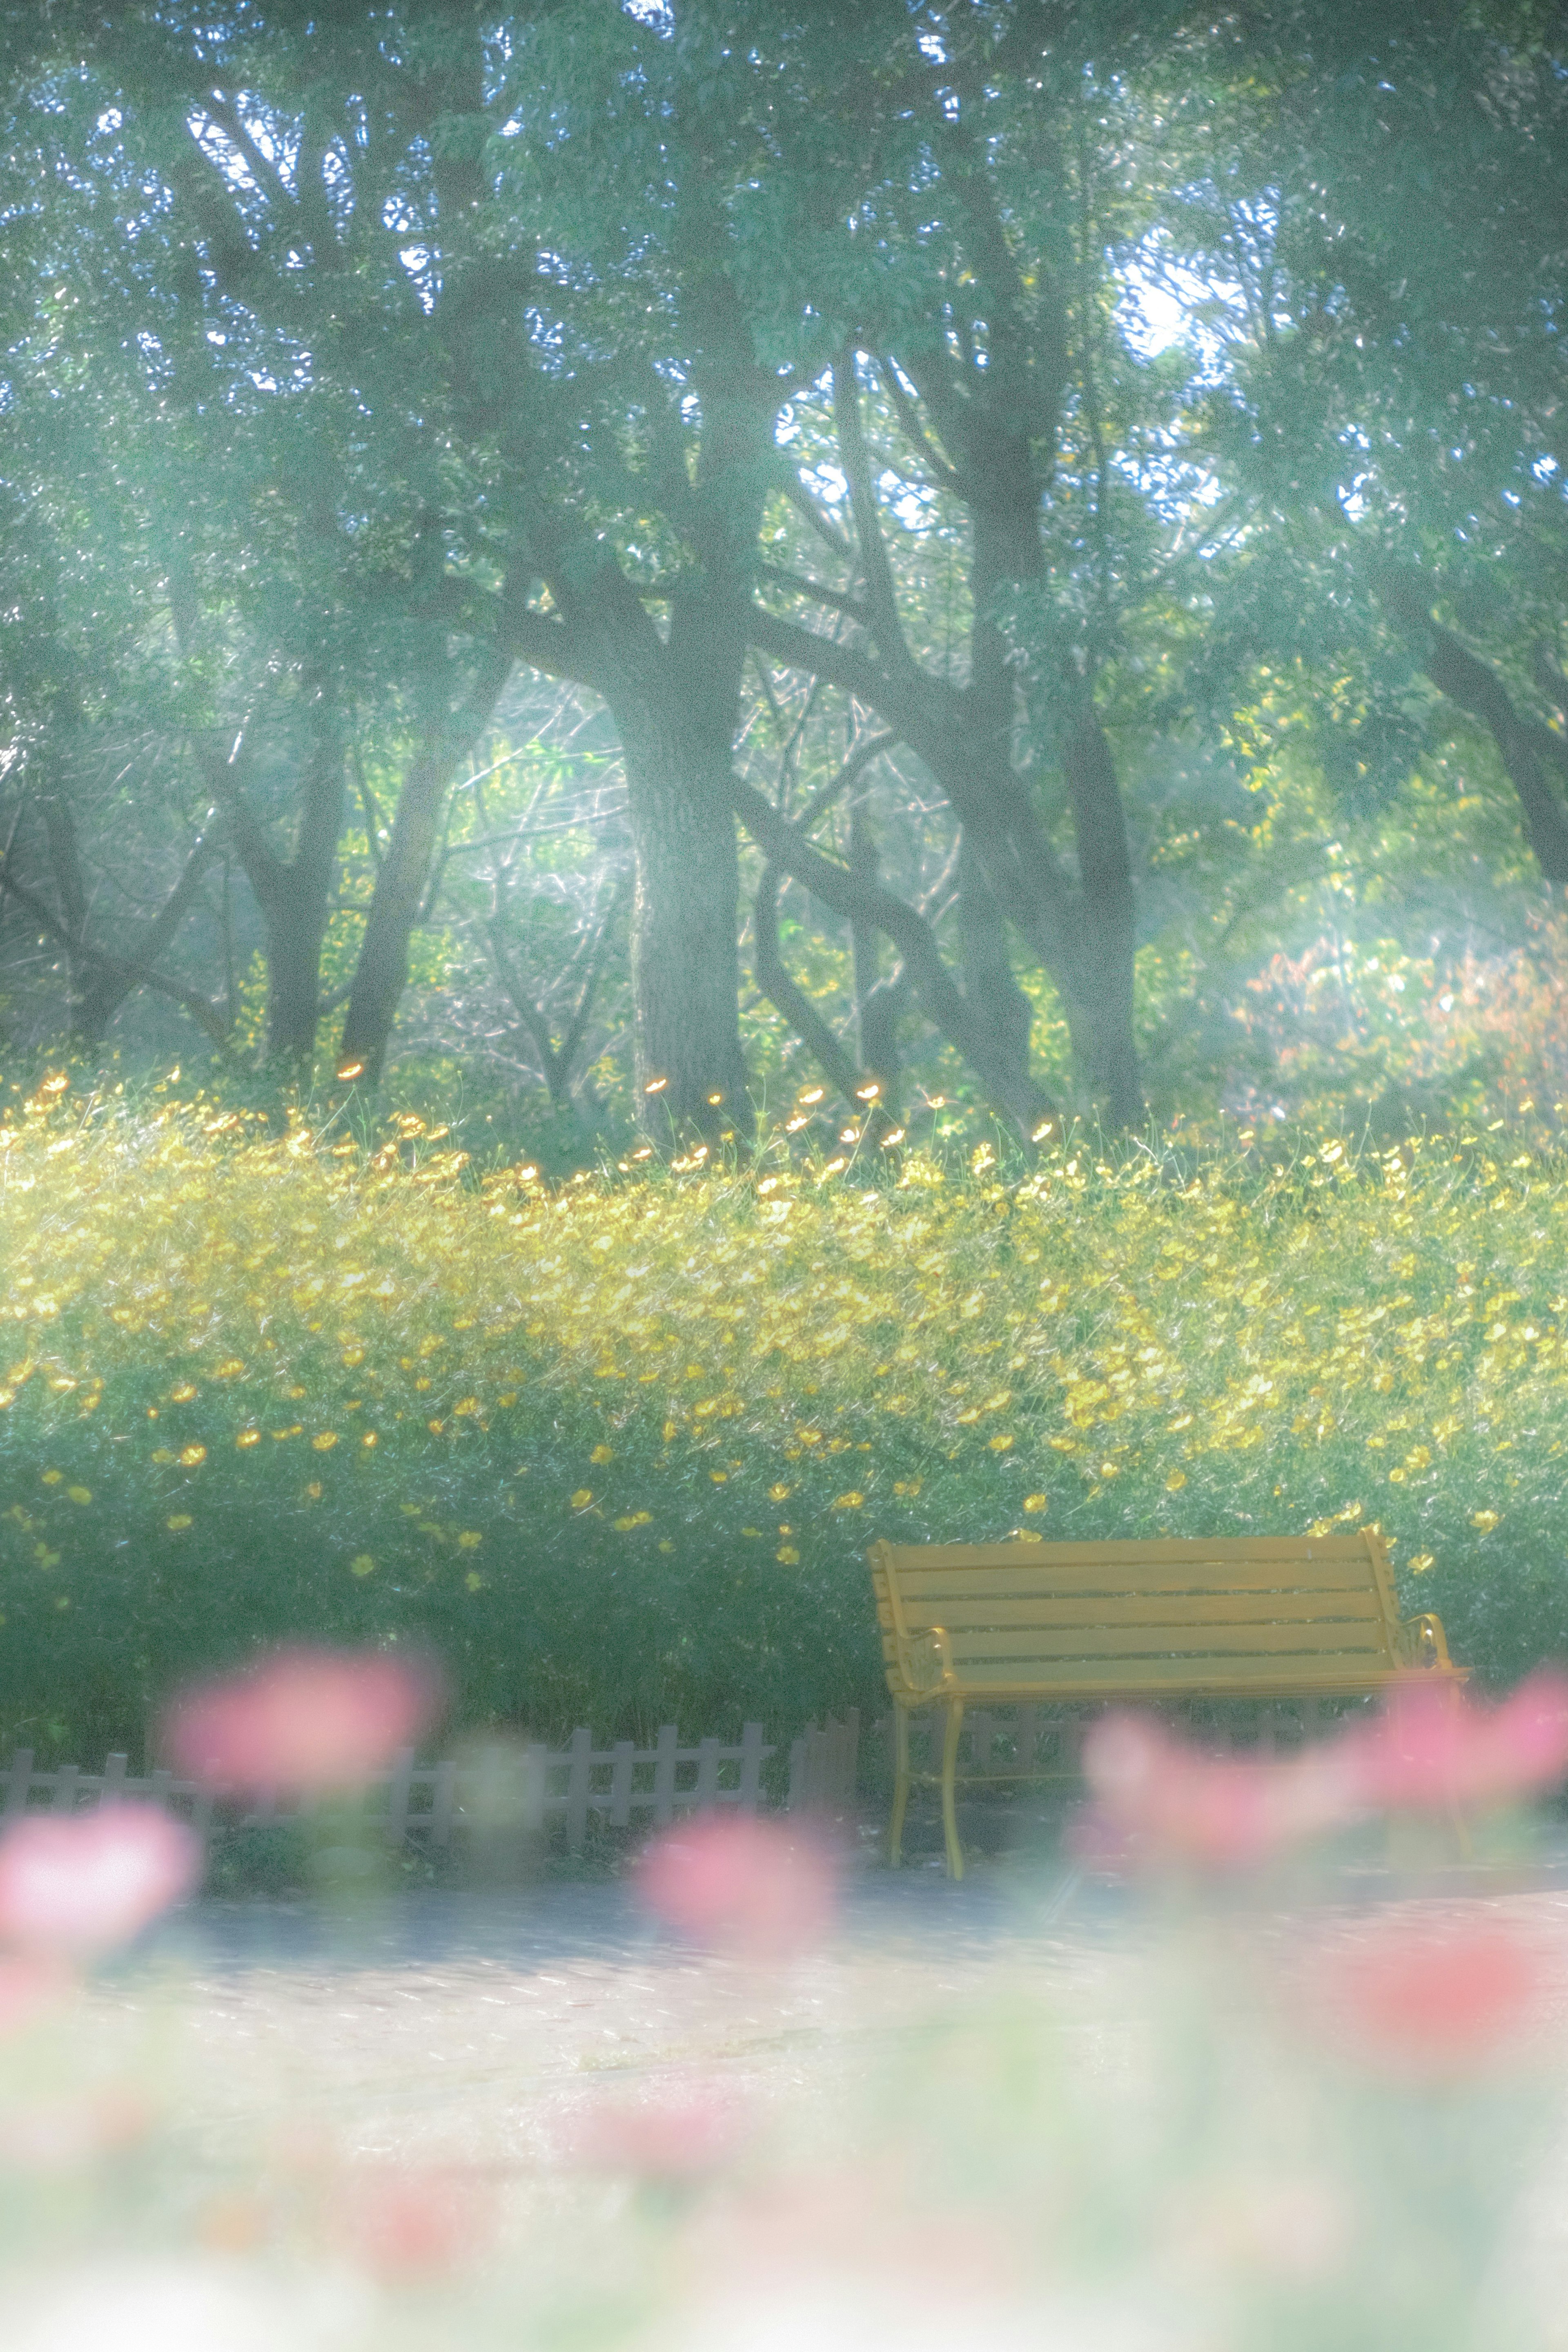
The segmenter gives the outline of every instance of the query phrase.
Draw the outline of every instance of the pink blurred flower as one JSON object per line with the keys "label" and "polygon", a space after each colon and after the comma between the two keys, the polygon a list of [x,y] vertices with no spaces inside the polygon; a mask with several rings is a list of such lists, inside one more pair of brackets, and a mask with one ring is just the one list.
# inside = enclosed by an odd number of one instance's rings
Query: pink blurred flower
{"label": "pink blurred flower", "polygon": [[1139,1862],[1180,1862],[1206,1868],[1251,1868],[1290,1845],[1389,1808],[1443,1811],[1489,1805],[1557,1783],[1568,1768],[1568,1678],[1542,1669],[1490,1711],[1475,1705],[1458,1684],[1415,1675],[1392,1685],[1380,1717],[1278,1759],[1207,1755],[1148,1717],[1112,1711],[1092,1726],[1083,1743],[1083,1770],[1095,1804],[1076,1832],[1077,1851],[1089,1866],[1112,1869]]}
{"label": "pink blurred flower", "polygon": [[0,1957],[0,2039],[32,2026],[44,2011],[60,2000],[77,1982],[70,1969],[55,1956],[36,1952]]}
{"label": "pink blurred flower", "polygon": [[78,1817],[34,1816],[19,1822],[0,1839],[0,1940],[36,1953],[81,1956],[127,1941],[197,1883],[203,1860],[200,1842],[189,1828],[152,1806],[127,1803]]}
{"label": "pink blurred flower", "polygon": [[411,1742],[433,1716],[439,1695],[438,1678],[429,1667],[376,1652],[341,1653],[300,1648],[283,1652],[245,1675],[195,1688],[175,1703],[164,1726],[164,1746],[177,1767],[194,1778],[238,1788],[269,1787],[299,1793],[359,1786],[390,1766],[398,1749]]}
{"label": "pink blurred flower", "polygon": [[1545,1668],[1522,1682],[1502,1704],[1488,1711],[1469,1699],[1462,1686],[1414,1675],[1393,1685],[1378,1724],[1349,1733],[1346,1745],[1368,1809],[1447,1810],[1493,1803],[1559,1783],[1568,1767],[1568,1678]]}
{"label": "pink blurred flower", "polygon": [[384,2279],[402,2281],[451,2274],[483,2254],[495,2235],[497,2205],[493,2182],[455,2171],[365,2166],[355,2169],[340,2184],[331,2206],[335,2237],[369,2270]]}
{"label": "pink blurred flower", "polygon": [[1342,2047],[1348,2038],[1364,2062],[1395,2072],[1427,2074],[1468,2072],[1492,2060],[1541,2020],[1547,1980],[1542,1955],[1532,1943],[1503,1921],[1483,1918],[1413,1923],[1400,1919],[1380,1924],[1354,1945],[1319,1959],[1313,1990],[1327,2029]]}
{"label": "pink blurred flower", "polygon": [[663,1921],[695,1937],[730,1946],[754,1958],[782,1958],[806,1949],[821,1940],[831,1924],[838,1875],[831,1856],[821,1844],[771,1822],[746,1816],[712,1813],[670,1830],[644,1853],[637,1880],[643,1901]]}
{"label": "pink blurred flower", "polygon": [[1291,1843],[1337,1826],[1361,1808],[1362,1786],[1342,1742],[1320,1743],[1283,1760],[1208,1756],[1176,1738],[1150,1718],[1112,1711],[1092,1727],[1083,1742],[1082,1766],[1096,1808],[1080,1832],[1080,1849],[1088,1859],[1119,1857],[1186,1863],[1209,1868],[1254,1867]]}
{"label": "pink blurred flower", "polygon": [[570,2136],[570,2150],[580,2160],[602,2170],[630,2172],[644,2179],[670,2183],[695,2181],[717,2171],[731,2159],[743,2136],[743,2122],[731,2100],[712,2093],[692,2092],[677,2098],[599,2105],[579,2120]]}
{"label": "pink blurred flower", "polygon": [[130,2085],[30,2101],[9,2099],[0,2110],[0,2156],[9,2164],[43,2173],[66,2174],[78,2171],[100,2158],[117,2155],[145,2138],[153,2126],[153,2109],[145,2097]]}

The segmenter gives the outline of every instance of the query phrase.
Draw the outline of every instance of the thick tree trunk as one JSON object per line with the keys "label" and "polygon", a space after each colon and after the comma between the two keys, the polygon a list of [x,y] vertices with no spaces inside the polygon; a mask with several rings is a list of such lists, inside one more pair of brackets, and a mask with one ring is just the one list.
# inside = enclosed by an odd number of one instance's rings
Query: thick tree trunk
{"label": "thick tree trunk", "polygon": [[1134,901],[1125,820],[1111,748],[1092,713],[1085,716],[1065,746],[1064,765],[1074,817],[1082,898],[1080,936],[1071,971],[1063,974],[1075,1054],[1082,1057],[1086,1076],[1112,1126],[1123,1129],[1141,1124],[1145,1113],[1134,1028]]}
{"label": "thick tree trunk", "polygon": [[958,912],[965,995],[995,1034],[998,1055],[1012,1067],[1019,1087],[1028,1085],[1032,1006],[1013,975],[1007,925],[979,858],[967,838],[961,841],[958,867]]}
{"label": "thick tree trunk", "polygon": [[706,1134],[749,1130],[752,1118],[738,1030],[738,856],[729,788],[727,740],[719,763],[674,709],[612,699],[625,761],[635,868],[631,950],[636,1088],[645,1128],[664,1141],[692,1129]]}
{"label": "thick tree trunk", "polygon": [[259,903],[266,929],[268,974],[267,1034],[270,1055],[308,1066],[315,1053],[320,991],[320,960],[345,803],[345,751],[335,712],[324,710],[319,717],[312,758],[305,778],[299,827],[295,854],[287,866],[276,866]]}
{"label": "thick tree trunk", "polygon": [[241,774],[211,740],[198,747],[212,795],[227,815],[234,845],[262,919],[267,974],[267,1055],[307,1070],[314,1056],[319,1010],[319,966],[345,803],[345,747],[338,706],[325,690],[319,690],[310,711],[311,748],[300,783],[299,821],[293,857],[285,860],[275,852],[247,801]]}

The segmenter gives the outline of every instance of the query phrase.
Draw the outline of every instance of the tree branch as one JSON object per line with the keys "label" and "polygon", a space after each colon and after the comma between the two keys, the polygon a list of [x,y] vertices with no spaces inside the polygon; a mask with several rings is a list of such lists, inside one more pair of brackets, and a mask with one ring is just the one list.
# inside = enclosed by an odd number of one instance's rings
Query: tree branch
{"label": "tree branch", "polygon": [[13,896],[67,951],[126,982],[128,989],[141,982],[178,1003],[221,1048],[227,1044],[227,1028],[221,1013],[206,998],[138,960],[115,958],[70,935],[41,898],[10,873],[8,857],[0,866],[0,890]]}
{"label": "tree branch", "polygon": [[962,995],[944,962],[933,930],[915,908],[886,889],[860,882],[848,868],[808,844],[757,788],[733,778],[732,800],[743,824],[771,862],[791,874],[843,919],[879,929],[891,938],[910,969],[913,983],[930,1019],[967,1059],[998,1105],[1014,1121],[1026,1143],[1043,1115],[1055,1116],[1049,1099],[1030,1081],[1024,1087]]}
{"label": "tree branch", "polygon": [[896,591],[883,534],[861,416],[857,361],[852,350],[835,363],[832,373],[834,415],[842,465],[849,488],[871,626],[883,661],[894,673],[906,674],[915,667],[898,613]]}

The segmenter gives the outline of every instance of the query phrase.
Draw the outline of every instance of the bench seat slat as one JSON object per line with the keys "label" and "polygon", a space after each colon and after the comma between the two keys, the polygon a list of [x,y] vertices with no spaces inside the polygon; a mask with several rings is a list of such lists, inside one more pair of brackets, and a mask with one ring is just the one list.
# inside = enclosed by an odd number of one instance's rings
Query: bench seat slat
{"label": "bench seat slat", "polygon": [[1349,1622],[1382,1625],[1382,1612],[1372,1592],[1340,1591],[1327,1594],[1223,1594],[1090,1597],[1075,1596],[1019,1600],[946,1597],[940,1600],[904,1598],[904,1619],[911,1633],[939,1624],[954,1637],[972,1628],[1019,1626],[1086,1629],[1120,1624],[1186,1627],[1211,1624],[1334,1624]]}
{"label": "bench seat slat", "polygon": [[1016,1663],[965,1671],[963,1682],[969,1695],[988,1704],[1063,1702],[1100,1698],[1133,1698],[1149,1695],[1176,1698],[1352,1695],[1385,1690],[1390,1676],[1385,1661],[1368,1655],[1343,1658],[1319,1654],[1302,1657],[1191,1660],[1178,1675],[1168,1658],[1057,1662],[1035,1676],[1020,1673]]}

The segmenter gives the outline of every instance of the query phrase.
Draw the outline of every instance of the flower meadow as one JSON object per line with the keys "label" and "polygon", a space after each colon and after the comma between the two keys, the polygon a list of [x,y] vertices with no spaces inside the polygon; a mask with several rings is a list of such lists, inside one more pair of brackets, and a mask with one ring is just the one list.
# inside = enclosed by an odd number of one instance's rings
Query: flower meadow
{"label": "flower meadow", "polygon": [[1441,1610],[1456,1656],[1499,1686],[1568,1641],[1568,1160],[1499,1126],[1358,1150],[1340,1139],[1273,1136],[1104,1157],[1082,1137],[1012,1173],[983,1145],[967,1165],[890,1152],[821,1165],[782,1129],[740,1164],[632,1162],[549,1187],[529,1166],[483,1168],[411,1113],[367,1144],[296,1115],[287,1127],[206,1102],[78,1097],[62,1073],[0,1116],[0,1735],[74,1761],[142,1743],[171,1689],[283,1640],[407,1645],[443,1662],[453,1724],[643,1736],[662,1719],[708,1732],[759,1715],[776,1738],[824,1710],[877,1704],[879,1668],[862,1553],[872,1538],[961,1540],[1382,1526],[1411,1606]]}

